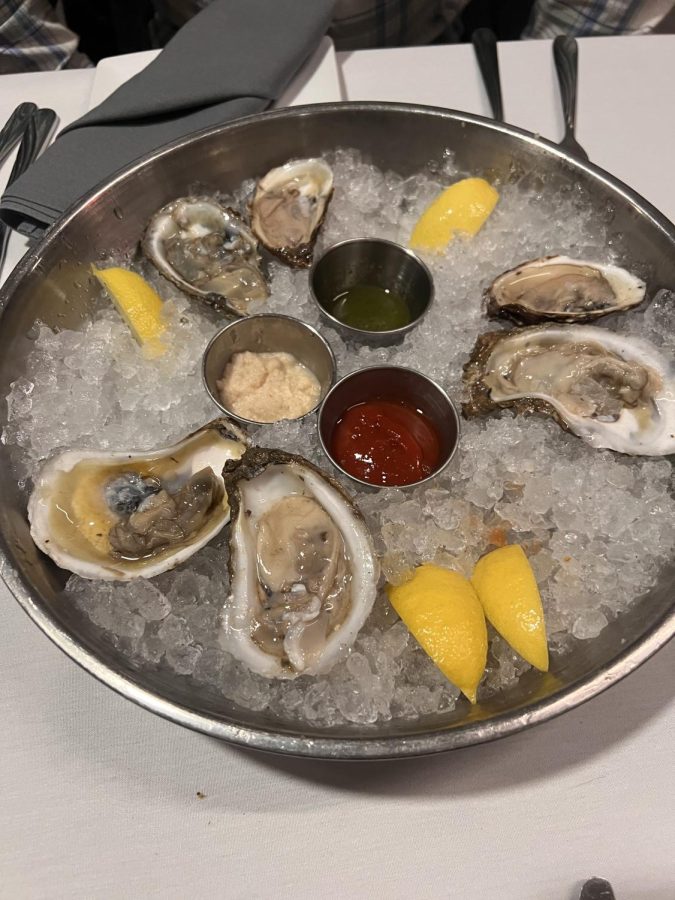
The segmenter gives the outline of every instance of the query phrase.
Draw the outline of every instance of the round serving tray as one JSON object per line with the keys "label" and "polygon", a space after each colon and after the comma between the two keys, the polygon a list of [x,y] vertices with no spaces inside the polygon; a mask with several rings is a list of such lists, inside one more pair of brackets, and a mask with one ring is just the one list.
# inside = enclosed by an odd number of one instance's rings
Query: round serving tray
{"label": "round serving tray", "polygon": [[[27,333],[37,318],[51,326],[74,327],[87,318],[93,297],[88,266],[101,257],[133,250],[151,213],[198,182],[228,191],[243,180],[296,156],[318,156],[337,147],[355,147],[379,167],[413,175],[450,149],[461,168],[492,178],[520,181],[544,192],[577,189],[604,218],[626,264],[647,272],[649,292],[675,285],[675,227],[647,202],[609,174],[522,130],[464,113],[421,106],[375,103],[339,103],[280,110],[247,118],[190,137],[163,148],[124,169],[69,210],[21,261],[0,292],[0,396],[6,396],[11,382],[21,374]],[[9,447],[0,446],[0,573],[19,603],[46,635],[86,670],[127,698],[174,722],[241,745],[274,752],[337,759],[388,758],[427,754],[476,744],[512,734],[574,708],[630,673],[675,634],[675,565],[662,572],[656,586],[592,641],[580,642],[546,674],[529,671],[514,686],[474,708],[462,700],[452,712],[365,726],[320,727],[238,707],[219,693],[170,672],[140,669],[106,642],[96,628],[58,595],[68,575],[39,553],[30,539],[23,496],[12,473]],[[2,403],[0,427],[6,414]]]}

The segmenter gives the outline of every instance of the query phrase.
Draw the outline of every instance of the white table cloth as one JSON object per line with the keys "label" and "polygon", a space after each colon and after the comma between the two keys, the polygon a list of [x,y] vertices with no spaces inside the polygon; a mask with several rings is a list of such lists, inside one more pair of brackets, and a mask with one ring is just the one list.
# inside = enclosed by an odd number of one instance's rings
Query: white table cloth
{"label": "white table cloth", "polygon": [[[382,764],[330,764],[253,755],[175,727],[132,705],[93,680],[47,641],[0,585],[0,898],[282,898],[351,897],[567,900],[578,897],[580,883],[594,873],[612,880],[618,900],[671,900],[675,894],[675,823],[673,750],[675,646],[667,647],[624,682],[570,714],[511,739],[434,758]],[[674,142],[675,37],[581,40],[578,137],[593,159],[635,187],[670,217],[675,219],[675,183],[671,178]],[[423,102],[489,113],[470,46],[356,52],[340,56],[344,98]],[[549,42],[499,45],[507,120],[557,140],[562,132]],[[0,78],[0,123],[22,99],[54,107],[65,124],[86,110],[94,72],[81,71]]]}

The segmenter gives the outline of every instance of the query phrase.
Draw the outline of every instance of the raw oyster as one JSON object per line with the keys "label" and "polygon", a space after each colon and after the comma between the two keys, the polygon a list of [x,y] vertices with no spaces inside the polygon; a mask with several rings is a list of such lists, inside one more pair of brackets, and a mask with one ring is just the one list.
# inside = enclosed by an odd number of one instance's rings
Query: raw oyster
{"label": "raw oyster", "polygon": [[248,315],[249,303],[269,297],[268,285],[261,271],[256,239],[238,213],[209,197],[188,197],[175,200],[158,211],[148,225],[142,246],[145,254],[162,274],[187,293],[204,299],[214,305],[238,316]]}
{"label": "raw oyster", "polygon": [[576,434],[596,448],[605,448],[632,455],[665,455],[675,452],[675,374],[672,363],[648,342],[595,327],[594,326],[542,326],[483,334],[478,340],[464,373],[469,398],[462,408],[465,416],[485,414],[501,407],[514,407],[517,412],[537,411],[553,416],[562,427]]}
{"label": "raw oyster", "polygon": [[371,611],[376,594],[379,571],[370,535],[358,510],[335,481],[301,457],[274,450],[251,448],[237,461],[226,462],[224,480],[232,508],[230,532],[231,554],[231,587],[224,614],[224,647],[252,670],[267,677],[292,678],[300,674],[319,674],[328,671],[355,639]]}
{"label": "raw oyster", "polygon": [[486,291],[488,315],[492,317],[507,317],[524,322],[552,321],[569,322],[586,322],[608,314],[627,310],[641,303],[645,296],[645,283],[626,270],[613,265],[577,260],[564,256],[551,256],[525,262],[499,276]]}
{"label": "raw oyster", "polygon": [[320,159],[303,159],[289,162],[268,172],[258,183],[251,205],[251,219],[253,231],[263,246],[289,266],[300,268],[310,266],[312,262],[314,245],[318,231],[324,219],[333,191],[333,177],[331,168]]}
{"label": "raw oyster", "polygon": [[71,450],[60,454],[46,464],[37,478],[28,506],[31,535],[36,545],[60,566],[85,578],[124,581],[139,577],[151,577],[172,568],[192,555],[216,535],[229,520],[230,511],[222,477],[222,469],[227,459],[238,459],[245,451],[245,435],[223,417],[213,421],[174,446],[153,452],[138,453]]}

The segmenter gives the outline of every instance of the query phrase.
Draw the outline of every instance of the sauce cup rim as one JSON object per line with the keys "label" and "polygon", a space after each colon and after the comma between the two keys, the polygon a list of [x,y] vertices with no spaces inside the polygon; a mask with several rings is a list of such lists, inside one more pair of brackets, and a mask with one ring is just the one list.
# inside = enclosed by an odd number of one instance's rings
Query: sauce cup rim
{"label": "sauce cup rim", "polygon": [[[217,331],[210,339],[203,353],[201,371],[203,385],[211,399],[227,416],[242,424],[257,426],[274,425],[282,422],[299,421],[317,412],[325,399],[336,384],[337,364],[334,352],[326,338],[313,326],[296,317],[281,313],[267,313],[263,312],[235,319]],[[293,322],[318,339],[323,346],[327,350],[330,362],[331,375],[329,384],[324,396],[320,398],[314,406],[301,416],[279,419],[272,422],[264,422],[244,417],[235,413],[223,404],[219,396],[211,389],[206,376],[206,364],[210,353],[217,340],[226,332],[245,322],[263,318],[268,319],[281,319]],[[282,350],[266,352],[287,352]]]}
{"label": "sauce cup rim", "polygon": [[[413,368],[407,366],[380,364],[357,369],[341,378],[332,385],[319,405],[317,415],[317,429],[320,445],[324,454],[333,466],[343,475],[362,486],[377,490],[394,489],[404,490],[417,487],[430,481],[442,473],[454,458],[460,443],[462,431],[461,420],[457,408],[447,392],[435,380]],[[432,385],[442,396],[451,411],[455,421],[457,434],[454,445],[443,462],[434,471],[424,478],[417,481],[401,485],[381,485],[366,481],[351,474],[338,464],[324,441],[321,425],[322,418],[325,406],[330,397],[344,382],[362,373],[377,370],[393,370],[411,373]]]}
{"label": "sauce cup rim", "polygon": [[[389,339],[404,335],[421,322],[430,310],[435,300],[435,288],[433,276],[429,267],[415,251],[395,241],[385,238],[367,237],[345,239],[331,245],[324,250],[319,257],[315,258],[309,271],[309,289],[311,297],[323,316],[332,323],[351,335],[358,337],[365,336],[372,338]],[[423,311],[408,323],[395,329],[378,330],[361,329],[347,324],[331,314],[323,305],[318,298],[314,289],[314,278],[316,269],[329,253],[341,247],[361,243],[376,243],[390,246],[404,253],[409,257],[422,269],[429,283],[429,297]]]}

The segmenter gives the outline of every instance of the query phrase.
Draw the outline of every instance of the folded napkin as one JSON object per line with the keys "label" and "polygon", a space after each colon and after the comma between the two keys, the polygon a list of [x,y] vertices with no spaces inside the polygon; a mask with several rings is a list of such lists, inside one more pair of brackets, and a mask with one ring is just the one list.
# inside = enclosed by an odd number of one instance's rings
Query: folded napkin
{"label": "folded napkin", "polygon": [[11,227],[36,238],[72,204],[111,174],[164,144],[209,127],[263,110],[275,101],[318,44],[328,26],[334,0],[216,0],[183,27],[149,66],[114,92],[108,99],[62,131],[52,147],[7,189],[0,202],[0,218]]}

